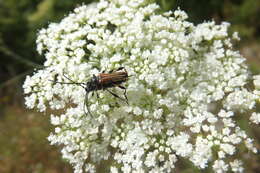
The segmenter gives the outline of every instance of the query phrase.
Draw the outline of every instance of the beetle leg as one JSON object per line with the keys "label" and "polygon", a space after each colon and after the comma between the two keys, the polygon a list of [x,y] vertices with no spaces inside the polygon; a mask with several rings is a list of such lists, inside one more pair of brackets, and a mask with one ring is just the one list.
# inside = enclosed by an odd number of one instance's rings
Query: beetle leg
{"label": "beetle leg", "polygon": [[120,67],[115,71],[119,71],[126,68],[123,67]]}
{"label": "beetle leg", "polygon": [[99,96],[97,91],[95,92],[96,94],[98,100],[99,98]]}
{"label": "beetle leg", "polygon": [[128,99],[126,93],[126,88],[124,86],[118,85],[119,88],[124,90],[124,96],[126,100],[127,105],[128,103]]}
{"label": "beetle leg", "polygon": [[[119,87],[119,88],[124,90],[124,95],[125,99],[123,99],[129,106],[128,99],[126,93],[126,88],[124,86],[112,84],[114,87]],[[122,98],[121,97],[121,99],[122,99]]]}
{"label": "beetle leg", "polygon": [[126,100],[118,96],[118,95],[107,89],[105,90],[107,91],[115,97],[121,99],[121,100],[126,101]]}
{"label": "beetle leg", "polygon": [[119,85],[116,86],[122,89],[126,90],[127,89],[123,86]]}

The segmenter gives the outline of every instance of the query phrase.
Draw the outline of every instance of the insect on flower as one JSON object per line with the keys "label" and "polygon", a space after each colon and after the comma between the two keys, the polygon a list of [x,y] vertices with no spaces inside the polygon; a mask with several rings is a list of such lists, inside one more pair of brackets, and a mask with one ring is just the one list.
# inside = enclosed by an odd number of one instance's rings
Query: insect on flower
{"label": "insect on flower", "polygon": [[[90,92],[94,92],[100,90],[105,90],[107,91],[115,97],[120,99],[124,101],[128,104],[128,99],[126,93],[126,88],[123,86],[121,84],[127,81],[129,76],[125,68],[124,67],[120,67],[115,71],[112,70],[107,73],[103,72],[98,74],[99,75],[93,75],[93,77],[89,79],[90,80],[85,83],[79,83],[75,82],[64,75],[64,77],[70,81],[71,82],[58,82],[54,81],[52,82],[63,84],[72,84],[79,85],[84,88],[86,93],[85,97],[85,101],[84,106],[86,106],[87,108],[88,113],[92,116],[93,116],[91,112],[90,111],[88,104],[88,95]],[[113,88],[114,87],[119,87],[119,88],[124,90],[124,95],[125,99],[120,97],[116,94],[109,90],[109,88]],[[87,114],[85,110],[85,107],[84,108],[85,114]]]}

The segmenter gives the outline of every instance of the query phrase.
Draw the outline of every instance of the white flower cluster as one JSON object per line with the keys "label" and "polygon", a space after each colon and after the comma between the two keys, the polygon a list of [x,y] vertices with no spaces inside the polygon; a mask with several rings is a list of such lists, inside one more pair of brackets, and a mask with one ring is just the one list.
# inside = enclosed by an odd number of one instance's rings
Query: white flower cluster
{"label": "white flower cluster", "polygon": [[[37,51],[46,57],[45,68],[26,78],[24,85],[26,104],[28,108],[36,108],[43,113],[48,107],[53,110],[66,110],[60,115],[51,115],[51,123],[56,127],[54,132],[48,138],[51,143],[63,146],[62,155],[73,165],[75,173],[90,172],[97,172],[101,165],[112,172],[172,172],[177,165],[176,162],[181,158],[191,161],[196,167],[203,169],[211,165],[213,170],[220,173],[228,171],[243,172],[242,162],[236,159],[239,146],[244,145],[251,151],[256,152],[252,139],[241,129],[236,121],[235,117],[253,111],[260,94],[256,91],[250,91],[246,85],[250,82],[251,77],[243,58],[237,51],[233,50],[232,41],[238,39],[235,33],[233,37],[228,35],[228,22],[217,25],[213,22],[206,22],[196,26],[192,23],[188,22],[186,13],[180,10],[161,14],[159,6],[146,0],[115,0],[103,1],[78,7],[59,23],[49,25],[48,29],[42,29],[39,33],[37,41]],[[106,91],[97,91],[99,97],[89,94],[88,104],[94,117],[84,113],[85,97],[85,89],[79,85],[61,84],[70,80],[80,83],[86,83],[92,76],[102,72],[119,68],[125,67],[130,77],[125,83],[129,105],[114,97]],[[253,113],[251,117],[252,122],[260,123],[260,113]],[[124,95],[120,89],[111,88],[119,95]],[[260,80],[255,80],[256,88],[260,86]]]}

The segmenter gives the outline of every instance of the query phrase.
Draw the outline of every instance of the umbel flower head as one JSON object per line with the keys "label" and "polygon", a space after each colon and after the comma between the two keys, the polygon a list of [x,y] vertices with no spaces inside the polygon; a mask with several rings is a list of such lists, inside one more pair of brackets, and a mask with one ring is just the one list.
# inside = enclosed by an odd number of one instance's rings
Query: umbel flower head
{"label": "umbel flower head", "polygon": [[[102,0],[98,3],[80,6],[67,16],[59,23],[51,23],[47,29],[42,29],[39,33],[37,41],[37,49],[39,53],[45,56],[44,68],[27,77],[24,83],[25,101],[28,108],[36,108],[43,113],[48,108],[62,113],[51,114],[51,122],[56,128],[48,138],[51,144],[57,144],[63,147],[61,151],[62,155],[73,167],[75,173],[88,172],[97,172],[100,165],[112,172],[173,172],[178,160],[188,160],[200,169],[211,167],[214,171],[219,173],[228,171],[243,172],[243,162],[237,158],[239,154],[238,147],[245,146],[249,152],[257,152],[252,139],[241,129],[236,121],[235,117],[253,115],[247,119],[258,124],[260,120],[260,114],[254,111],[256,103],[259,99],[260,76],[252,77],[245,63],[245,59],[232,46],[232,41],[238,40],[237,34],[229,35],[228,31],[229,23],[224,22],[218,25],[212,21],[196,25],[187,21],[187,14],[179,9],[173,12],[161,13],[158,5],[147,0],[114,0],[106,1]],[[130,76],[126,84],[129,105],[116,98],[106,91],[97,91],[99,97],[89,94],[88,101],[89,108],[93,115],[85,114],[85,89],[79,85],[62,84],[72,81],[83,83],[88,82],[93,75],[97,75],[103,71],[109,71],[123,66]],[[116,87],[110,90],[121,96],[124,92]],[[247,86],[254,81],[256,87],[255,91]]]}

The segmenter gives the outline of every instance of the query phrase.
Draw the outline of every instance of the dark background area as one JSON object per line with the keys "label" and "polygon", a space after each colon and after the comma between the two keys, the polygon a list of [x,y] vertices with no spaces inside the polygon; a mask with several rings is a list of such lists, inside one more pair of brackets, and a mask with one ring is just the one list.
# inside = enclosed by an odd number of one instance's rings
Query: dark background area
{"label": "dark background area", "polygon": [[[76,7],[83,3],[88,4],[94,0],[11,0],[0,0],[0,173],[17,172],[22,173],[35,172],[39,173],[44,172],[51,173],[68,172],[72,172],[70,166],[61,159],[61,155],[58,148],[49,145],[46,138],[52,129],[49,123],[48,112],[45,116],[34,111],[26,110],[23,103],[23,97],[22,84],[26,75],[32,74],[33,70],[40,67],[45,58],[37,54],[35,42],[38,30],[46,26],[52,22],[59,22],[66,15]],[[231,31],[238,31],[241,39],[236,48],[240,50],[241,54],[248,59],[248,64],[255,75],[260,72],[260,0],[155,0],[162,7],[162,11],[173,10],[179,7],[189,15],[189,21],[193,22],[196,24],[213,20],[219,23],[222,21],[227,21],[231,23]],[[246,166],[250,172],[257,172],[259,169],[259,157],[250,157]],[[248,128],[247,132],[252,135],[260,139],[259,130]],[[193,169],[189,162],[185,167],[186,172],[198,172],[198,170]],[[246,123],[247,120],[241,120],[241,124]]]}

